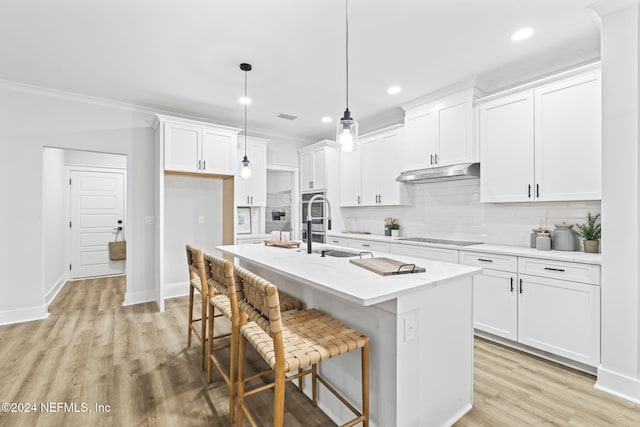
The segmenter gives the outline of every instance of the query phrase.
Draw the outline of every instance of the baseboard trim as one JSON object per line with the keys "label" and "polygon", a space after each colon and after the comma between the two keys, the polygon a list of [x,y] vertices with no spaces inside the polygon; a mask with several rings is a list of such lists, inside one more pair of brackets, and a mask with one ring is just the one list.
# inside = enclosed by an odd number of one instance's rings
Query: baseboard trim
{"label": "baseboard trim", "polygon": [[627,376],[602,367],[602,364],[598,369],[597,381],[594,387],[598,389],[630,401],[636,403],[640,403],[640,379]]}
{"label": "baseboard trim", "polygon": [[45,296],[45,303],[47,307],[48,307],[63,288],[67,281],[67,277],[66,272],[58,279],[54,285]]}
{"label": "baseboard trim", "polygon": [[163,288],[163,294],[165,299],[173,298],[178,297],[185,296],[189,294],[189,282],[173,282],[175,283],[165,284]]}
{"label": "baseboard trim", "polygon": [[8,311],[0,312],[0,325],[13,324],[45,319],[48,317],[47,305],[43,303],[43,305]]}
{"label": "baseboard trim", "polygon": [[132,292],[126,291],[123,306],[126,306],[140,304],[151,302],[156,302],[156,292],[154,291]]}

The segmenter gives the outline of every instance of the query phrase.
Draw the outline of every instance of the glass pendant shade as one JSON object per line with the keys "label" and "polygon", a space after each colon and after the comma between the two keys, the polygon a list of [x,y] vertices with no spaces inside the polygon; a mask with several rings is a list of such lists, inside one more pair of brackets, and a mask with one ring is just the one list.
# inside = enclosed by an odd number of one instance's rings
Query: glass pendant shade
{"label": "glass pendant shade", "polygon": [[245,154],[244,158],[241,163],[242,163],[241,172],[240,171],[241,178],[246,179],[250,178],[252,176],[252,172],[249,166],[250,165],[250,161],[248,159],[246,155]]}
{"label": "glass pendant shade", "polygon": [[358,123],[352,118],[348,109],[347,109],[337,125],[337,129],[336,140],[341,151],[344,152],[353,152],[356,146],[358,135]]}

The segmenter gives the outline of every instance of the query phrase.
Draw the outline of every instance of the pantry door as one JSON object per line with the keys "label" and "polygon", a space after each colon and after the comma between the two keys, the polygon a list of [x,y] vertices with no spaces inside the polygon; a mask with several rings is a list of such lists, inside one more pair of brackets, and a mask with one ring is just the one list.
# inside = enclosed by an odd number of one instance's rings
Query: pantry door
{"label": "pantry door", "polygon": [[124,274],[124,261],[111,261],[109,256],[108,243],[115,240],[117,227],[122,227],[125,233],[124,214],[124,193],[125,171],[102,171],[70,170],[70,250],[71,256],[70,275],[72,279],[120,274]]}

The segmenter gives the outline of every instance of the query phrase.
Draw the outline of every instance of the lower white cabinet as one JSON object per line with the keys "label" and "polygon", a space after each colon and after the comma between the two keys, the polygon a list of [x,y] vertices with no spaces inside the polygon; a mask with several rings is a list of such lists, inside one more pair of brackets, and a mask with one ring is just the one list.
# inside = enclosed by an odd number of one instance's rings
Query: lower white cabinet
{"label": "lower white cabinet", "polygon": [[327,236],[326,241],[327,244],[339,246],[344,246],[344,247],[348,246],[347,242],[351,239],[338,238],[338,237]]}
{"label": "lower white cabinet", "polygon": [[395,254],[404,255],[433,260],[448,262],[457,264],[459,251],[452,249],[445,249],[433,247],[421,247],[402,244],[390,244],[390,253]]}
{"label": "lower white cabinet", "polygon": [[363,251],[370,251],[389,252],[389,243],[376,242],[365,240],[350,239],[346,239],[347,247],[359,249]]}
{"label": "lower white cabinet", "polygon": [[598,366],[600,359],[600,303],[599,266],[595,265],[530,258],[461,251],[459,261],[463,264],[485,267],[483,273],[474,276],[474,328],[481,331],[591,366]]}
{"label": "lower white cabinet", "polygon": [[518,286],[518,341],[523,344],[577,361],[594,367],[599,363],[600,347],[600,290],[599,286],[520,274]]}
{"label": "lower white cabinet", "polygon": [[474,328],[514,341],[518,341],[518,294],[516,290],[517,273],[486,269],[481,274],[474,276],[473,287]]}

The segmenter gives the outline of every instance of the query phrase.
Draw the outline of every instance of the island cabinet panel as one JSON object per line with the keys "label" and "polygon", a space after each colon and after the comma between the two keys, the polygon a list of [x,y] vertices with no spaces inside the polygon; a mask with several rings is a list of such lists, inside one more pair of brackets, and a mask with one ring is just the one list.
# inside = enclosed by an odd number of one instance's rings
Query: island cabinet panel
{"label": "island cabinet panel", "polygon": [[429,247],[422,247],[403,244],[392,244],[390,246],[390,252],[394,254],[398,254],[433,260],[449,262],[454,263],[458,263],[459,254],[458,250]]}
{"label": "island cabinet panel", "polygon": [[597,366],[600,361],[600,291],[599,286],[577,283],[527,275],[519,275],[518,325],[518,341],[523,344],[577,361],[592,366]]}
{"label": "island cabinet panel", "polygon": [[483,101],[479,105],[479,121],[480,157],[482,166],[481,183],[481,202],[490,202],[600,200],[601,196],[601,117],[600,72],[596,70],[558,79],[550,83],[540,84],[521,91]]}

